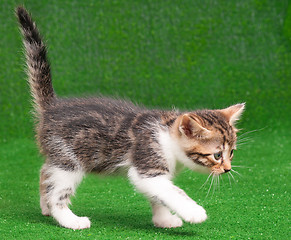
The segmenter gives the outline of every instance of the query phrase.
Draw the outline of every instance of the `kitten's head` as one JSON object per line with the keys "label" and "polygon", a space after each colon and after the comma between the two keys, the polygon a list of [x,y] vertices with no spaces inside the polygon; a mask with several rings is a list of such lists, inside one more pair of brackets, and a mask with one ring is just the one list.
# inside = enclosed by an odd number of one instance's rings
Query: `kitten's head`
{"label": "kitten's head", "polygon": [[178,140],[179,144],[185,153],[187,158],[183,160],[186,165],[194,170],[199,169],[198,165],[203,167],[200,168],[211,172],[215,175],[218,175],[227,172],[231,170],[231,163],[236,145],[237,135],[236,137],[237,130],[234,125],[244,110],[245,104],[236,104],[225,109],[217,110],[204,110],[183,114],[176,120],[175,129],[175,135]]}

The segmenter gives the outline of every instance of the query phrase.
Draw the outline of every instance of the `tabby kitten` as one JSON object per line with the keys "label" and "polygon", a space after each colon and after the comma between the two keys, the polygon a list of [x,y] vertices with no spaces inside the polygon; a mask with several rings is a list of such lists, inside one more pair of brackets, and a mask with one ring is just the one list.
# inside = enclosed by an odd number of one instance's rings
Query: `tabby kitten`
{"label": "tabby kitten", "polygon": [[36,120],[36,135],[40,150],[46,159],[40,173],[40,205],[43,215],[52,215],[60,225],[67,228],[76,229],[90,228],[91,223],[87,217],[77,217],[68,207],[71,197],[85,174],[90,172],[101,173],[113,173],[122,169],[127,171],[129,179],[136,188],[148,198],[151,204],[153,213],[152,219],[155,226],[164,228],[179,227],[183,224],[182,220],[192,223],[201,223],[207,219],[206,211],[194,201],[182,190],[173,184],[171,180],[175,174],[176,164],[179,162],[195,171],[210,172],[214,175],[222,174],[231,170],[231,162],[236,144],[236,129],[234,124],[239,118],[244,108],[244,104],[237,104],[221,110],[200,110],[187,112],[156,110],[149,110],[126,101],[102,97],[94,98],[82,98],[64,99],[56,97],[52,84],[50,66],[48,61],[46,48],[37,28],[26,10],[22,7],[17,7],[16,12],[24,38],[24,42],[30,87],[34,102]]}

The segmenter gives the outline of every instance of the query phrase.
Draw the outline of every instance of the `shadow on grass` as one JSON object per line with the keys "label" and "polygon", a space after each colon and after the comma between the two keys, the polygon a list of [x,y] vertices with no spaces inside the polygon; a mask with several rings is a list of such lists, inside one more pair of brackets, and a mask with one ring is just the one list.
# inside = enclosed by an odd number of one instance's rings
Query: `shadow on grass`
{"label": "shadow on grass", "polygon": [[[131,213],[127,214],[123,212],[119,212],[112,214],[98,210],[98,212],[93,212],[80,213],[79,211],[77,215],[83,216],[87,215],[90,219],[92,223],[90,231],[94,232],[101,228],[114,229],[116,230],[116,226],[122,232],[128,231],[135,232],[140,231],[146,234],[152,235],[156,235],[156,234],[164,236],[181,237],[196,237],[200,235],[192,229],[188,229],[187,224],[179,228],[166,229],[160,228],[156,228],[149,219],[152,216],[145,214],[133,214]],[[13,216],[24,222],[35,225],[39,225],[40,229],[46,227],[48,231],[53,228],[61,228],[57,230],[73,231],[69,229],[65,229],[59,226],[57,222],[53,218],[49,216],[43,216],[40,211],[40,209],[33,208],[33,209],[23,211],[19,211]],[[195,228],[195,225],[190,226]]]}
{"label": "shadow on grass", "polygon": [[95,223],[99,225],[97,226],[104,225],[112,228],[116,226],[121,227],[121,228],[134,231],[141,230],[145,232],[154,234],[159,233],[165,235],[177,236],[181,236],[181,237],[185,236],[191,237],[198,236],[197,232],[190,230],[186,227],[187,223],[186,225],[179,228],[156,228],[150,220],[152,215],[133,213],[118,212],[114,214],[103,213],[99,211],[97,212],[91,213],[92,226],[94,227]]}

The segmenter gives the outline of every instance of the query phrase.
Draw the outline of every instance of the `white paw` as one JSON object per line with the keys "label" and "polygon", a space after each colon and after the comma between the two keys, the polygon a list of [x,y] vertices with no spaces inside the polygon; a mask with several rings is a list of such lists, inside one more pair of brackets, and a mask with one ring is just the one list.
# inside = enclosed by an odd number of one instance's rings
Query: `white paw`
{"label": "white paw", "polygon": [[86,217],[79,217],[74,214],[68,207],[62,208],[54,207],[51,212],[53,216],[60,225],[67,228],[74,229],[74,230],[79,229],[90,228],[91,223],[89,219]]}
{"label": "white paw", "polygon": [[42,209],[42,215],[46,216],[50,216],[51,215],[49,209]]}
{"label": "white paw", "polygon": [[42,198],[40,200],[40,208],[41,206],[42,215],[49,216],[51,215],[50,211],[45,200]]}
{"label": "white paw", "polygon": [[78,217],[76,216],[70,219],[66,219],[65,221],[61,221],[59,222],[61,226],[72,229],[76,230],[77,229],[81,229],[90,228],[91,224],[90,220],[86,217]]}
{"label": "white paw", "polygon": [[156,227],[165,228],[172,228],[181,227],[183,225],[183,221],[176,215],[169,214],[168,216],[153,216],[153,222]]}
{"label": "white paw", "polygon": [[184,208],[183,210],[178,213],[181,218],[187,222],[192,223],[200,223],[204,222],[207,218],[206,212],[203,207],[200,206],[196,204],[190,204],[192,205],[187,207],[189,208]]}

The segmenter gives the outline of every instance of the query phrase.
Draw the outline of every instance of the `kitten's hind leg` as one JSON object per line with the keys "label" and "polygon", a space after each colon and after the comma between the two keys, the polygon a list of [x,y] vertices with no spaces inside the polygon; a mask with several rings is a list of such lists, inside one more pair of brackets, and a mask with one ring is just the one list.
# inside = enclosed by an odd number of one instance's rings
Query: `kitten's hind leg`
{"label": "kitten's hind leg", "polygon": [[43,166],[40,173],[40,204],[41,210],[43,215],[48,216],[50,216],[51,215],[50,210],[48,205],[47,196],[47,195],[51,190],[52,185],[51,185],[47,183],[46,185],[46,181],[49,177],[48,172],[47,174],[47,169],[46,165],[43,165]]}
{"label": "kitten's hind leg", "polygon": [[70,198],[75,192],[76,187],[81,181],[84,175],[84,172],[80,170],[66,171],[56,167],[49,167],[45,164],[41,172],[41,180],[40,184],[41,196],[41,201],[42,213],[46,216],[48,212],[48,214],[53,216],[61,226],[68,228],[75,229],[81,229],[90,227],[90,220],[86,217],[78,217],[67,207],[70,202]]}
{"label": "kitten's hind leg", "polygon": [[156,227],[167,228],[172,228],[181,227],[183,224],[182,220],[175,214],[173,215],[168,208],[158,203],[154,202],[151,203],[152,207],[153,215],[152,220],[154,224]]}

